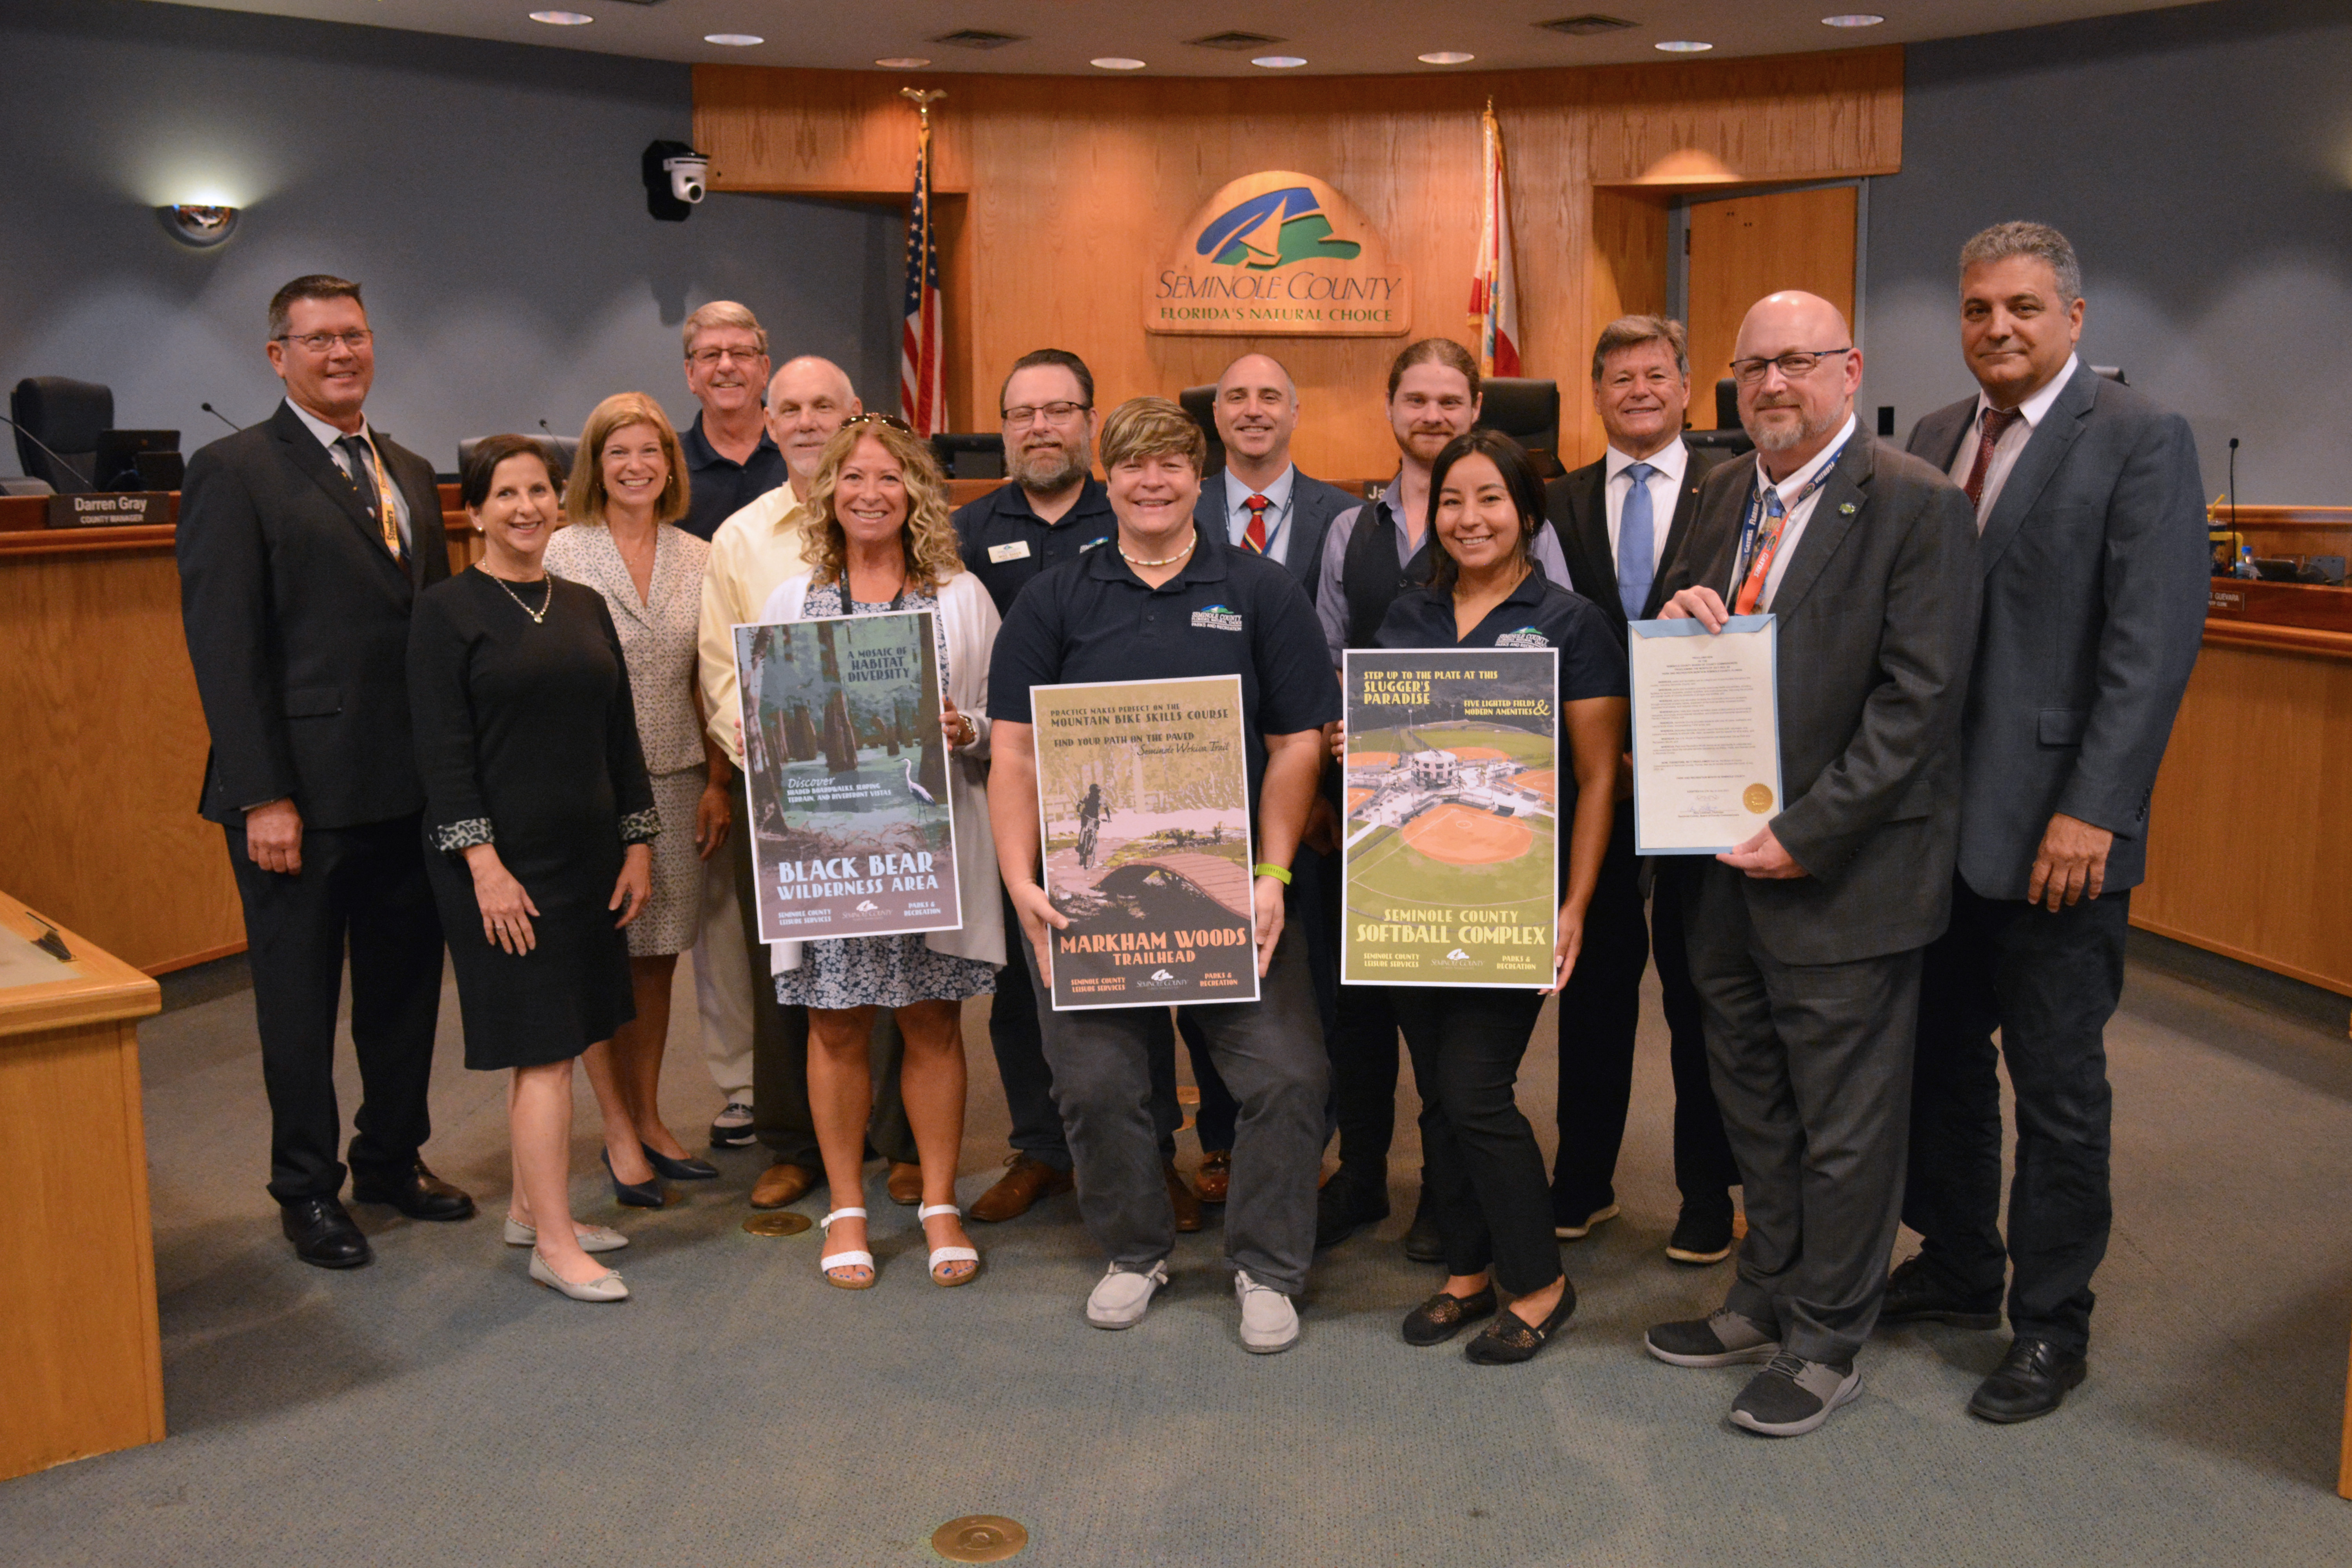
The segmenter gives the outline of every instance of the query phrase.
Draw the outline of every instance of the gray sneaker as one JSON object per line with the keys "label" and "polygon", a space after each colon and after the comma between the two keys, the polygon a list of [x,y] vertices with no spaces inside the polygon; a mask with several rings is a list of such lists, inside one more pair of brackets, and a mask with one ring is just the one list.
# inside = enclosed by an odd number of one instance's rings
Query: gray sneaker
{"label": "gray sneaker", "polygon": [[1781,1349],[1769,1329],[1725,1307],[1702,1321],[1675,1321],[1654,1326],[1644,1335],[1643,1347],[1653,1357],[1674,1366],[1706,1368],[1770,1361]]}
{"label": "gray sneaker", "polygon": [[749,1145],[754,1139],[752,1106],[739,1100],[730,1100],[709,1126],[709,1141],[712,1147],[732,1148]]}
{"label": "gray sneaker", "polygon": [[1241,1310],[1240,1333],[1244,1348],[1253,1353],[1268,1354],[1285,1351],[1296,1344],[1300,1334],[1297,1315],[1289,1298],[1270,1287],[1258,1283],[1244,1270],[1235,1270],[1234,1288]]}
{"label": "gray sneaker", "polygon": [[1113,1263],[1090,1294],[1087,1306],[1087,1321],[1100,1330],[1120,1330],[1130,1328],[1144,1319],[1153,1295],[1169,1281],[1165,1259],[1154,1262],[1148,1269],[1136,1270]]}
{"label": "gray sneaker", "polygon": [[1832,1411],[1859,1395],[1862,1379],[1854,1365],[1807,1361],[1789,1352],[1776,1355],[1737,1398],[1729,1417],[1735,1425],[1769,1436],[1791,1436],[1808,1434],[1822,1425]]}

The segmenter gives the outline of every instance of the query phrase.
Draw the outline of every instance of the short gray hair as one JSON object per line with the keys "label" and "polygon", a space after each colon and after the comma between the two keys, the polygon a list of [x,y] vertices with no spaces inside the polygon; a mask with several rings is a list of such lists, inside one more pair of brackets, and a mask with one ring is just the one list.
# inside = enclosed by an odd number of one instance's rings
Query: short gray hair
{"label": "short gray hair", "polygon": [[2011,221],[1990,226],[1971,237],[1961,248],[1959,258],[1962,278],[1971,267],[2023,256],[2043,261],[2053,271],[2063,308],[2083,298],[2081,268],[2074,248],[2061,232],[2046,225],[2027,221]]}
{"label": "short gray hair", "polygon": [[1603,328],[1595,344],[1591,363],[1591,378],[1597,384],[1603,378],[1606,357],[1612,353],[1654,342],[1665,342],[1672,350],[1678,373],[1687,381],[1690,374],[1685,331],[1682,323],[1668,318],[1646,314],[1634,314],[1618,318]]}
{"label": "short gray hair", "polygon": [[756,337],[758,352],[764,356],[770,352],[769,335],[748,307],[733,300],[714,300],[698,308],[685,320],[682,334],[683,353],[688,358],[692,355],[697,335],[703,330],[724,327],[751,331]]}

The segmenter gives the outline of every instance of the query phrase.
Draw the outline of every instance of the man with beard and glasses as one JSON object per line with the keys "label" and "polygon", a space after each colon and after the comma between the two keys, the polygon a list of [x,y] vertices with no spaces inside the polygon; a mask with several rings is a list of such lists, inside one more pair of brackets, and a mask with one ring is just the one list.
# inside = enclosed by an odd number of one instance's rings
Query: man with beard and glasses
{"label": "man with beard and glasses", "polygon": [[709,540],[727,519],[761,495],[786,482],[786,463],[764,421],[760,394],[770,374],[769,337],[750,309],[732,300],[706,303],[689,315],[683,328],[686,380],[700,408],[693,424],[679,435],[688,481],[688,510],[677,526],[701,539]]}
{"label": "man with beard and glasses", "polygon": [[[1023,589],[1049,567],[1080,557],[1115,536],[1118,526],[1106,487],[1091,472],[1098,425],[1091,371],[1075,353],[1049,348],[1024,353],[1012,366],[1000,397],[1008,483],[959,510],[952,518],[964,563],[988,589],[1001,615],[1008,614]],[[1072,1160],[1053,1091],[1037,1019],[1038,1003],[1024,966],[1015,962],[1002,971],[992,1006],[991,1037],[1013,1124],[1006,1173],[969,1207],[967,1218],[995,1223],[1019,1216],[1041,1199],[1073,1190]],[[1200,1200],[1173,1165],[1174,1135],[1182,1120],[1175,1100],[1172,1030],[1163,1014],[1150,1053],[1154,1115],[1161,1143],[1163,1173],[1180,1231],[1198,1231],[1203,1224]],[[1008,931],[1020,929],[1008,896],[1003,910]]]}

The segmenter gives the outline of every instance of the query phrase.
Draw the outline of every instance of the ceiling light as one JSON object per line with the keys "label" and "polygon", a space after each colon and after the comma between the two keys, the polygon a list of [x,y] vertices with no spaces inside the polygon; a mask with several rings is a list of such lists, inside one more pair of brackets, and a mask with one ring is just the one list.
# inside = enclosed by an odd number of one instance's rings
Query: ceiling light
{"label": "ceiling light", "polygon": [[1444,66],[1465,64],[1475,58],[1474,54],[1458,51],[1433,51],[1417,57],[1422,63]]}
{"label": "ceiling light", "polygon": [[1275,69],[1293,68],[1306,65],[1307,61],[1302,57],[1274,55],[1255,57],[1250,63],[1262,68]]}
{"label": "ceiling light", "polygon": [[563,26],[572,26],[587,25],[593,21],[593,17],[584,13],[563,10],[540,10],[530,13],[530,19],[544,24]]}
{"label": "ceiling light", "polygon": [[932,64],[929,58],[908,57],[892,57],[877,59],[874,63],[880,68],[894,69],[920,69]]}
{"label": "ceiling light", "polygon": [[1674,53],[1696,53],[1711,50],[1715,46],[1710,42],[1685,40],[1661,41],[1654,46],[1658,50]]}
{"label": "ceiling light", "polygon": [[156,213],[169,233],[183,243],[195,248],[207,248],[226,241],[235,230],[240,213],[235,206],[221,205],[181,204],[156,207]]}
{"label": "ceiling light", "polygon": [[1829,26],[1844,28],[1851,27],[1863,27],[1883,24],[1885,19],[1884,16],[1874,14],[1858,13],[1834,15],[1822,18],[1822,24]]}
{"label": "ceiling light", "polygon": [[1097,68],[1109,70],[1127,71],[1144,68],[1147,63],[1140,59],[1119,57],[1104,57],[1092,59],[1089,63]]}
{"label": "ceiling light", "polygon": [[763,44],[766,40],[761,36],[743,33],[714,33],[704,37],[704,41],[709,44],[725,47],[752,47]]}

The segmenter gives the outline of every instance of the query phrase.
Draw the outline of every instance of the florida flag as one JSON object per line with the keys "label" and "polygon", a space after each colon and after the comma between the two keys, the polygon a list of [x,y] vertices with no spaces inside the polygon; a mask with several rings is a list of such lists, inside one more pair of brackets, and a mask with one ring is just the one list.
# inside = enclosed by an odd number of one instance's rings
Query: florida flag
{"label": "florida flag", "polygon": [[918,161],[909,211],[907,244],[907,289],[902,336],[901,415],[917,436],[927,437],[939,432],[945,424],[942,307],[929,188],[930,132],[927,118],[919,133]]}
{"label": "florida flag", "polygon": [[1506,197],[1504,162],[1498,124],[1490,101],[1483,115],[1484,150],[1484,212],[1469,308],[1469,323],[1477,335],[1481,375],[1516,376],[1521,374],[1516,289]]}

